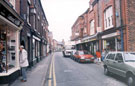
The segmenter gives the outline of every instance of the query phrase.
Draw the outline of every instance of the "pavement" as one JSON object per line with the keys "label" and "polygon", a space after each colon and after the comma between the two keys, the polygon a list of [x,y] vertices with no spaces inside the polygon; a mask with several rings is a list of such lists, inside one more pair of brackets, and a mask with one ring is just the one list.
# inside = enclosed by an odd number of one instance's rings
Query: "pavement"
{"label": "pavement", "polygon": [[9,86],[44,86],[45,82],[48,69],[52,58],[52,55],[50,55],[46,57],[41,61],[35,65],[32,69],[27,71],[27,82],[23,82],[19,81],[21,80],[21,77],[20,77]]}

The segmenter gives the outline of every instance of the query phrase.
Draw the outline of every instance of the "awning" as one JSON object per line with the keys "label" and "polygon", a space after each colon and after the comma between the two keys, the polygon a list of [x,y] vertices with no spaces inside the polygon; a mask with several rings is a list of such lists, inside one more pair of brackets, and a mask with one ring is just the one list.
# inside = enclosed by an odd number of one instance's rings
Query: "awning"
{"label": "awning", "polygon": [[89,36],[88,36],[82,39],[82,43],[88,42],[92,41],[97,40],[97,35],[98,37],[99,32],[93,35]]}

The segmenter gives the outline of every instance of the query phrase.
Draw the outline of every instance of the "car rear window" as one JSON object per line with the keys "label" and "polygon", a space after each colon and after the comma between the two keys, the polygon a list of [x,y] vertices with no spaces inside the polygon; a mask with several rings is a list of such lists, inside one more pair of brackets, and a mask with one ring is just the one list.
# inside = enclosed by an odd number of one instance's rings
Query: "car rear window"
{"label": "car rear window", "polygon": [[125,53],[125,61],[128,62],[135,61],[135,53]]}

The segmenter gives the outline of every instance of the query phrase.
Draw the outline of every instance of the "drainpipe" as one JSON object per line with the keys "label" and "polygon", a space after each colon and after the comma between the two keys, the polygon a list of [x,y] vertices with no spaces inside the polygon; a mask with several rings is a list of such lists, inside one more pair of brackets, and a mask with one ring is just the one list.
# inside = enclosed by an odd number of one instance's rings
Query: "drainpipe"
{"label": "drainpipe", "polygon": [[123,34],[124,36],[123,29],[123,21],[122,17],[123,19],[122,14],[122,0],[120,0],[120,10],[121,22],[121,26],[122,26],[120,30],[121,36],[121,51],[124,51],[124,39]]}

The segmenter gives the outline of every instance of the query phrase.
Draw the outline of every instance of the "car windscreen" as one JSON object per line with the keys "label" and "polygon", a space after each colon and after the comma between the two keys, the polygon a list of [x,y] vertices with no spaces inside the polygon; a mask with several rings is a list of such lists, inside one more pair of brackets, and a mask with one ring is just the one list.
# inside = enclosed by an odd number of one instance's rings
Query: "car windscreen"
{"label": "car windscreen", "polygon": [[135,53],[125,53],[125,60],[126,62],[130,62],[135,61]]}

